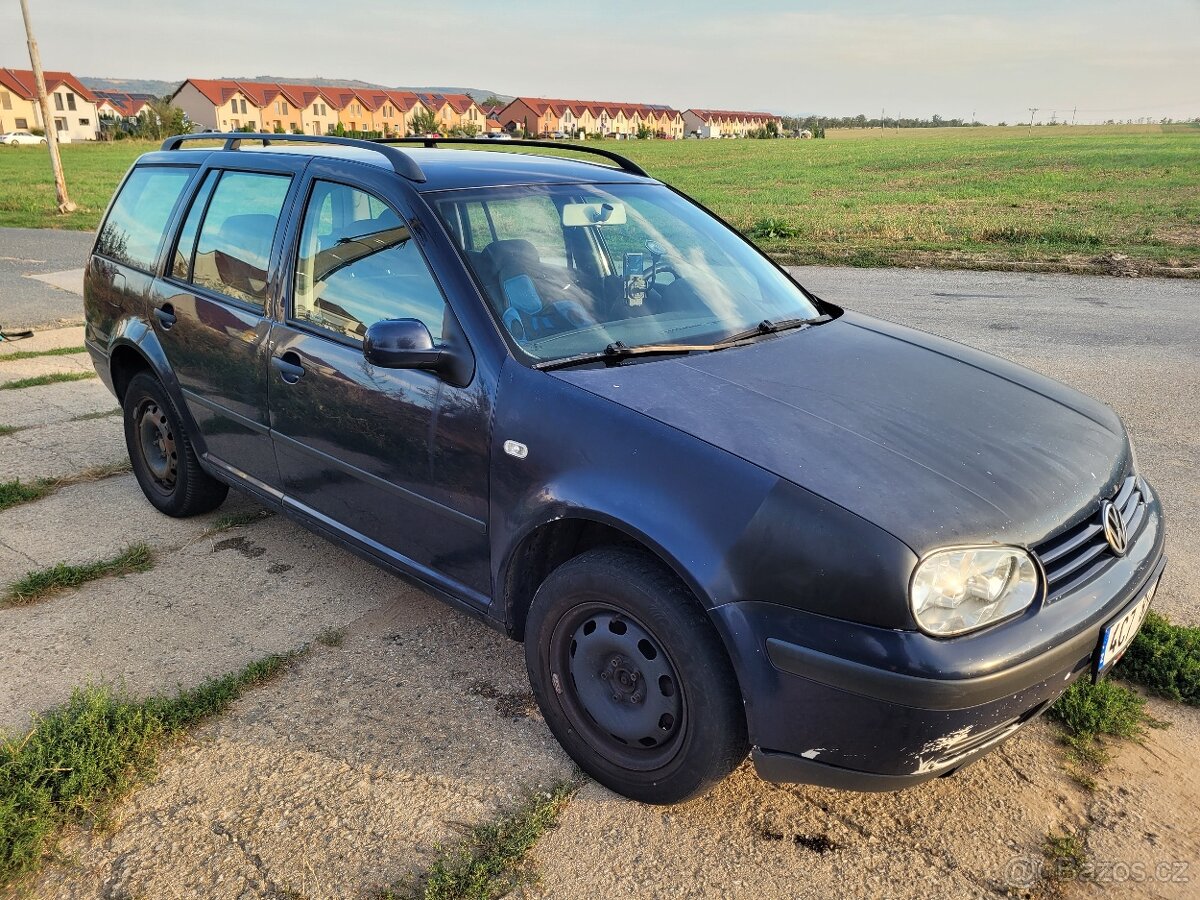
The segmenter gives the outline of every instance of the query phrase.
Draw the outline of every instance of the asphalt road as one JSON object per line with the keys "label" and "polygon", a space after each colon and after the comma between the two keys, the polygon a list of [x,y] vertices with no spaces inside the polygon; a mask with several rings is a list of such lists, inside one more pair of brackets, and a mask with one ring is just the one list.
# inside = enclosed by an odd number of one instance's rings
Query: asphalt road
{"label": "asphalt road", "polygon": [[[925,330],[992,352],[1064,381],[1114,406],[1132,432],[1143,469],[1161,491],[1168,514],[1168,550],[1174,575],[1166,580],[1158,605],[1178,620],[1200,625],[1196,601],[1181,586],[1200,583],[1200,412],[1200,281],[1184,279],[1125,279],[1112,277],[902,269],[806,267],[791,270],[811,289],[831,302]],[[76,292],[55,287],[37,279],[62,272],[59,284],[78,286],[78,274],[93,241],[89,233],[0,228],[0,327],[11,329],[82,320],[82,301]]]}
{"label": "asphalt road", "polygon": [[58,288],[37,279],[60,271],[82,269],[95,237],[89,232],[2,228],[0,232],[0,329],[9,330],[82,321],[81,298],[75,293]]}

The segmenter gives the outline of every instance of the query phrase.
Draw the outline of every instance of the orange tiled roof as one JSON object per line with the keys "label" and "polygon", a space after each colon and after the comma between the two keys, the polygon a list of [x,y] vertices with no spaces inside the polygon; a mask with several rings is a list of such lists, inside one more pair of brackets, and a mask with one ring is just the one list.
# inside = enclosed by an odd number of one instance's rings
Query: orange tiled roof
{"label": "orange tiled roof", "polygon": [[[9,90],[26,100],[35,100],[37,96],[35,79],[32,70],[19,70],[8,68],[0,68],[0,84]],[[52,71],[43,71],[47,92],[51,93],[64,84],[86,101],[92,103],[96,101],[95,95],[82,84],[75,76],[68,72]]]}
{"label": "orange tiled roof", "polygon": [[755,121],[764,121],[778,120],[780,117],[771,113],[707,109],[693,109],[688,110],[706,122],[715,119],[729,119]]}
{"label": "orange tiled roof", "polygon": [[514,102],[518,101],[522,102],[540,116],[549,110],[554,116],[561,116],[568,108],[577,117],[587,110],[597,117],[603,112],[607,112],[610,117],[615,117],[619,111],[630,119],[635,113],[644,117],[649,115],[660,116],[664,113],[673,118],[681,113],[671,107],[663,105],[552,98],[518,97]]}

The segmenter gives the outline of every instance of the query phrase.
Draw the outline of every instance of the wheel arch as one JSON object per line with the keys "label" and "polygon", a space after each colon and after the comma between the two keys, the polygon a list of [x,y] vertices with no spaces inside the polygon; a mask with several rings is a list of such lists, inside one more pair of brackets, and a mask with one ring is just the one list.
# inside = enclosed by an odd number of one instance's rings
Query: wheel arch
{"label": "wheel arch", "polygon": [[516,640],[522,641],[529,608],[539,587],[553,571],[566,562],[595,547],[625,545],[639,548],[667,567],[686,586],[703,608],[711,606],[697,579],[666,549],[635,528],[593,511],[573,510],[533,525],[515,540],[501,567],[502,576],[499,581],[503,603],[502,615],[507,633]]}

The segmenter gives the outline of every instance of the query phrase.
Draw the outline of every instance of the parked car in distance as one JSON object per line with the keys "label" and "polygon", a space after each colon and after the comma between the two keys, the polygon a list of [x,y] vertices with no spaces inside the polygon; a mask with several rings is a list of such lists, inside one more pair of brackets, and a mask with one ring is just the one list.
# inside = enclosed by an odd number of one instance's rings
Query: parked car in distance
{"label": "parked car in distance", "polygon": [[506,132],[489,132],[486,136],[488,140],[507,141],[513,140],[512,135]]}
{"label": "parked car in distance", "polygon": [[36,135],[26,130],[16,130],[0,134],[0,144],[11,145],[43,145],[47,143],[47,139],[43,136]]}
{"label": "parked car in distance", "polygon": [[[672,804],[708,790],[750,754],[763,778],[860,790],[894,790],[961,770],[1047,709],[1076,678],[1103,678],[1135,636],[1164,569],[1162,509],[1113,410],[1053,380],[959,344],[844,309],[812,294],[723,221],[613,151],[531,143],[541,154],[486,151],[473,139],[372,142],[326,137],[231,134],[221,148],[189,149],[182,135],[136,161],[107,210],[85,272],[86,344],[100,376],[119,399],[133,472],[150,503],[172,517],[212,511],[233,487],[523,642],[529,679],[548,726],[581,768],[606,786],[638,801]],[[396,728],[421,728],[395,709]]]}

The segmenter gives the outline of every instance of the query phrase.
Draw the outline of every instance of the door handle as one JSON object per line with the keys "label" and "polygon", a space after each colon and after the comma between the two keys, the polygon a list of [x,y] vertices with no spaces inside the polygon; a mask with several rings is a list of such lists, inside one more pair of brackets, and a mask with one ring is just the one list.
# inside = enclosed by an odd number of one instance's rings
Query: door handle
{"label": "door handle", "polygon": [[300,362],[300,356],[293,351],[288,351],[280,356],[272,356],[272,364],[280,373],[282,379],[286,384],[296,384],[304,374],[304,369]]}
{"label": "door handle", "polygon": [[168,330],[177,323],[177,318],[174,311],[173,305],[165,302],[162,306],[155,309],[154,313],[161,326],[164,330]]}

